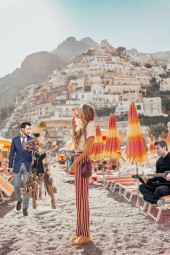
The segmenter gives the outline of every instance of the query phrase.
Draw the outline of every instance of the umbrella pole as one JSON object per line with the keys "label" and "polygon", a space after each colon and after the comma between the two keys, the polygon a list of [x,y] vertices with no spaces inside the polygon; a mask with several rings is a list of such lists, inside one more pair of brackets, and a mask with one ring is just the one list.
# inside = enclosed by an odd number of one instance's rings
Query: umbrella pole
{"label": "umbrella pole", "polygon": [[119,157],[117,163],[118,163],[118,167],[119,179],[119,185],[120,183],[120,166]]}
{"label": "umbrella pole", "polygon": [[[137,191],[137,201],[139,213],[140,213],[140,206],[139,193],[139,179],[137,179],[138,188]],[[138,176],[139,172],[138,169],[139,171],[138,166],[138,162],[136,162],[136,173]]]}

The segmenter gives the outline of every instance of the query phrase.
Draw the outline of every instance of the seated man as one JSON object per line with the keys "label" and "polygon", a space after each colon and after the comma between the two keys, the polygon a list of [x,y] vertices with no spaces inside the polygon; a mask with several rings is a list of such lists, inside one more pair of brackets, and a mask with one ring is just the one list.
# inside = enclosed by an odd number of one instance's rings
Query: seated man
{"label": "seated man", "polygon": [[[151,203],[152,204],[157,204],[158,200],[163,196],[170,195],[170,174],[166,175],[166,179],[162,177],[154,177],[150,178],[149,179],[147,175],[142,176],[145,183],[139,185],[139,189],[143,196],[144,200]],[[156,165],[156,173],[163,173],[167,171],[170,171],[170,153],[168,152],[167,145],[165,141],[161,140],[162,141],[156,141],[155,144],[156,151],[158,155],[161,157],[157,160]]]}

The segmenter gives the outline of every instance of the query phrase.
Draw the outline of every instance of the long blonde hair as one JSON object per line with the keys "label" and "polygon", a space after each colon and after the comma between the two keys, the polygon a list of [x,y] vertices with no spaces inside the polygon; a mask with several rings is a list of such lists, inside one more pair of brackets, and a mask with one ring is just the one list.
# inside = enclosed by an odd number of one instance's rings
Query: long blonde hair
{"label": "long blonde hair", "polygon": [[86,134],[86,128],[89,122],[89,121],[93,121],[95,116],[95,111],[92,105],[88,104],[83,104],[80,106],[83,114],[83,118],[81,120],[81,125],[78,130],[77,129],[73,137],[75,144],[78,145],[80,140],[81,136]]}

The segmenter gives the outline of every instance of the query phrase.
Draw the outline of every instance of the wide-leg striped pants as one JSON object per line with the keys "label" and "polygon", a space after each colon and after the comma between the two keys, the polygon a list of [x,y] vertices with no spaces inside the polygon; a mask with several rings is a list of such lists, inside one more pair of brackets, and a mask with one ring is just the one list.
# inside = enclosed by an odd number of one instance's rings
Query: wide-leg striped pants
{"label": "wide-leg striped pants", "polygon": [[[89,178],[82,178],[81,175],[80,163],[78,163],[77,170],[75,178],[76,196],[77,217],[77,226],[76,235],[78,236],[82,236],[86,237],[90,236],[90,232],[89,227],[90,223],[90,219],[89,200]],[[75,158],[79,156],[80,155],[75,155]]]}

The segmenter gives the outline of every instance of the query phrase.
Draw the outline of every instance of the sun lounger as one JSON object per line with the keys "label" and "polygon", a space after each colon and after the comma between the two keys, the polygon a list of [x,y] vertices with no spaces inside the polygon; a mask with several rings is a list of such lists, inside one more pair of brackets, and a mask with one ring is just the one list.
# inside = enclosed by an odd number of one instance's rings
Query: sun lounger
{"label": "sun lounger", "polygon": [[[153,218],[156,222],[159,222],[163,209],[164,210],[170,209],[170,195],[166,195],[168,196],[161,197],[165,200],[165,205],[163,206],[156,206],[155,208],[155,205],[149,204],[147,212],[147,216],[148,215]],[[154,215],[152,211],[153,207],[157,210],[156,211]]]}
{"label": "sun lounger", "polygon": [[0,174],[0,193],[2,200],[5,200],[3,193],[4,193],[9,197],[11,197],[12,193],[13,195],[14,189],[13,185],[9,182]]}

